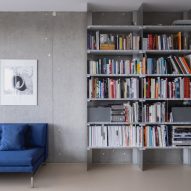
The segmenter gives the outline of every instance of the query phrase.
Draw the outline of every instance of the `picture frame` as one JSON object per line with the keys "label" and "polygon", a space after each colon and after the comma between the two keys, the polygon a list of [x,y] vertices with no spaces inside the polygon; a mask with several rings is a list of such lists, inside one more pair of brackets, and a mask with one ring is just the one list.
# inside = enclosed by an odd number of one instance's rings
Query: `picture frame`
{"label": "picture frame", "polygon": [[1,80],[0,85],[1,94],[0,102],[1,100],[1,105],[37,105],[37,60],[21,60],[7,59],[3,59],[5,60],[0,60],[0,67],[1,71],[0,74],[1,74],[0,78]]}

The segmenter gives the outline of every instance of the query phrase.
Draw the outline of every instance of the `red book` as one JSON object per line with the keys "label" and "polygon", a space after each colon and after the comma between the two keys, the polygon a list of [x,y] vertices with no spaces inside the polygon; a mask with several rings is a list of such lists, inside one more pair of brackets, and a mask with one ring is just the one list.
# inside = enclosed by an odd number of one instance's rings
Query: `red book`
{"label": "red book", "polygon": [[151,80],[152,79],[148,78],[148,86],[147,90],[148,94],[147,92],[148,97],[146,98],[151,98]]}
{"label": "red book", "polygon": [[181,59],[181,60],[186,68],[189,74],[191,74],[191,70],[185,58],[184,57],[180,57]]}
{"label": "red book", "polygon": [[152,50],[153,46],[153,39],[152,34],[148,34],[148,49],[151,50]]}
{"label": "red book", "polygon": [[110,81],[110,92],[111,98],[114,98],[114,82],[112,78]]}
{"label": "red book", "polygon": [[188,78],[184,78],[184,98],[190,98],[190,79]]}

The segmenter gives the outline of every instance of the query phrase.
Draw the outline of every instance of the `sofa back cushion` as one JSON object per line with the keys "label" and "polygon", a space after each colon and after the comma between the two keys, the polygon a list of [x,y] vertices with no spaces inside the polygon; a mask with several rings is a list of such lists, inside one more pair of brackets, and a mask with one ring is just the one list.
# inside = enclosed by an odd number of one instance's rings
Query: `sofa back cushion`
{"label": "sofa back cushion", "polygon": [[28,126],[26,138],[26,143],[28,147],[46,147],[47,143],[47,124],[45,123],[30,123],[32,124],[28,124]]}
{"label": "sofa back cushion", "polygon": [[11,125],[14,129],[14,125],[16,127],[18,125],[24,125],[26,129],[25,136],[25,146],[28,147],[47,147],[47,130],[48,124],[46,123],[0,123],[0,144],[3,136],[2,131],[3,125]]}
{"label": "sofa back cushion", "polygon": [[1,138],[2,136],[0,143],[0,150],[2,151],[15,150],[19,150],[24,149],[25,145],[25,136],[27,128],[27,125],[23,124],[3,124],[1,128]]}

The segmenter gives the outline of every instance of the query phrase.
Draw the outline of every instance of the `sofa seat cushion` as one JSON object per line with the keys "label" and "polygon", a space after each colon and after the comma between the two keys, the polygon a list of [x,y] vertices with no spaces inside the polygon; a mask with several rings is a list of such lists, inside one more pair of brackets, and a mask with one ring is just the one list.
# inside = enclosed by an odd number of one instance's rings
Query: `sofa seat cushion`
{"label": "sofa seat cushion", "polygon": [[34,164],[44,153],[44,149],[40,148],[32,148],[30,149],[14,151],[0,151],[0,166],[30,166]]}

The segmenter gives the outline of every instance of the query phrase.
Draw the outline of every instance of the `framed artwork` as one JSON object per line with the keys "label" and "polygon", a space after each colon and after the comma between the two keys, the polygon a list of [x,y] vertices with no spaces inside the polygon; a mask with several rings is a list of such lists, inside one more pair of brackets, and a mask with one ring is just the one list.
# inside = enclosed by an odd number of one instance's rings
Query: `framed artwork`
{"label": "framed artwork", "polygon": [[1,79],[0,85],[1,95],[1,105],[37,105],[37,60],[10,60],[6,59],[8,60],[0,60],[1,70],[1,75],[0,79]]}

